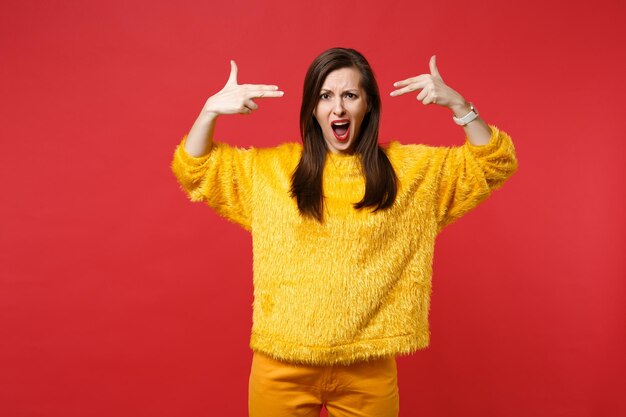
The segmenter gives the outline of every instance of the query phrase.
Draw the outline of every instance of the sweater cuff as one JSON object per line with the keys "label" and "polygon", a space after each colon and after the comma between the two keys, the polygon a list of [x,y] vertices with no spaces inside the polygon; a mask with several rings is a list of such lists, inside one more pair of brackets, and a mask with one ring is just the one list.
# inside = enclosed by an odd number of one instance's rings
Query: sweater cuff
{"label": "sweater cuff", "polygon": [[475,145],[471,143],[467,135],[465,141],[465,146],[474,154],[478,156],[486,156],[492,154],[502,146],[503,136],[504,132],[501,132],[499,128],[494,125],[488,125],[491,130],[491,135],[490,139],[488,143],[483,145]]}
{"label": "sweater cuff", "polygon": [[212,152],[209,152],[205,155],[198,157],[191,156],[185,149],[185,145],[187,137],[187,135],[185,135],[176,149],[176,153],[178,157],[183,163],[187,165],[196,166],[204,164],[210,157]]}

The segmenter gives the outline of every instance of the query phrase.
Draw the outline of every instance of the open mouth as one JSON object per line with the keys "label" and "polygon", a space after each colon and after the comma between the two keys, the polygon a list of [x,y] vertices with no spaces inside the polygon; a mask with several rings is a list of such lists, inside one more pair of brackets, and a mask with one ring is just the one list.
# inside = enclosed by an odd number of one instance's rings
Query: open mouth
{"label": "open mouth", "polygon": [[350,122],[345,120],[342,121],[335,121],[330,124],[332,128],[335,136],[339,141],[347,141],[350,126]]}

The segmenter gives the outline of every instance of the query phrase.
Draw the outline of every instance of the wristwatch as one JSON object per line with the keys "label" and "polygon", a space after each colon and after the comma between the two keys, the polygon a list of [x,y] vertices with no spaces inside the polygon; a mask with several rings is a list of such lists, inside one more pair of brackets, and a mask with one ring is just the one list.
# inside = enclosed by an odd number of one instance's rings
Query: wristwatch
{"label": "wristwatch", "polygon": [[466,125],[475,119],[479,114],[471,102],[469,103],[471,109],[469,113],[468,113],[464,116],[460,118],[455,117],[454,115],[452,116],[453,120],[457,125],[464,126]]}

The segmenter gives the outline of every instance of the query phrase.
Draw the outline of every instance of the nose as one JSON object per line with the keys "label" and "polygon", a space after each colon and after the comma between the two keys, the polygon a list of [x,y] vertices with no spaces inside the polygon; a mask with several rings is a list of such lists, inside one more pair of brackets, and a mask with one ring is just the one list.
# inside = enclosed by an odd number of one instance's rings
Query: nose
{"label": "nose", "polygon": [[343,102],[341,98],[337,98],[335,101],[333,109],[333,113],[337,115],[342,115],[345,113],[345,109],[343,105]]}

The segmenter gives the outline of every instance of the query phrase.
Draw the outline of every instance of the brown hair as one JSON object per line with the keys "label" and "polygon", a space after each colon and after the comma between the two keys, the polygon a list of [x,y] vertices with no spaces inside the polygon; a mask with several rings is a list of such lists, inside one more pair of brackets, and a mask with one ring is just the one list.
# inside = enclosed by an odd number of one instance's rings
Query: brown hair
{"label": "brown hair", "polygon": [[373,207],[372,212],[392,207],[397,193],[397,178],[390,162],[383,150],[378,144],[378,137],[381,106],[379,90],[372,69],[363,55],[353,49],[333,48],[323,52],[312,62],[305,76],[300,118],[300,132],[303,143],[303,151],[298,165],[292,175],[291,196],[296,198],[299,211],[303,215],[322,221],[323,195],[322,179],[323,169],[328,150],[321,128],[313,114],[320,98],[319,93],[328,74],[335,70],[348,67],[356,68],[361,74],[360,84],[366,94],[368,110],[362,121],[359,136],[356,140],[355,153],[359,155],[363,172],[365,176],[365,192],[362,200],[354,204],[354,209],[361,209],[365,207]]}

